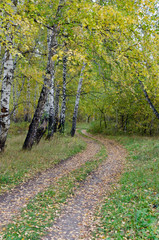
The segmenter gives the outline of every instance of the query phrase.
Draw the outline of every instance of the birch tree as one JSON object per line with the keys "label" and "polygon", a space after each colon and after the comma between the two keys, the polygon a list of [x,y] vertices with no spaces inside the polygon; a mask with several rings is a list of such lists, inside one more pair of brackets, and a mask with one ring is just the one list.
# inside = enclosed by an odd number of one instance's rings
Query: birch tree
{"label": "birch tree", "polygon": [[[14,66],[13,57],[9,48],[9,44],[11,47],[12,45],[12,34],[9,33],[10,24],[8,24],[6,28],[7,28],[8,34],[6,38],[8,44],[5,48],[4,63],[4,67],[1,93],[0,120],[0,151],[3,151],[5,146],[5,144],[7,137],[8,132],[10,125],[10,120],[9,107],[10,101],[11,89],[13,78]],[[16,9],[17,1],[14,0],[12,1],[13,5],[13,10],[15,11]]]}
{"label": "birch tree", "polygon": [[82,67],[79,81],[78,86],[76,98],[74,110],[72,123],[71,136],[73,137],[75,134],[76,129],[76,125],[78,110],[80,97],[82,85],[83,79],[83,73],[86,66],[86,62],[85,64],[84,62]]}
{"label": "birch tree", "polygon": [[[50,59],[51,62],[50,63],[51,79],[51,83],[49,95],[49,115],[48,132],[47,139],[50,139],[53,135],[53,128],[55,116],[54,98],[54,85],[55,69],[55,61],[52,59]],[[53,44],[53,50],[52,48],[53,54],[51,55],[55,55],[56,54],[56,50],[58,45],[57,40],[57,30],[55,26],[54,27],[55,31],[54,29]]]}
{"label": "birch tree", "polygon": [[4,73],[2,82],[1,97],[1,103],[0,122],[0,151],[3,151],[5,146],[5,144],[7,137],[8,132],[10,125],[10,121],[9,106],[10,100],[11,88],[13,76],[13,58],[11,54],[7,48],[5,52],[4,63]]}
{"label": "birch tree", "polygon": [[63,95],[61,109],[60,119],[60,123],[59,128],[61,133],[64,133],[65,117],[66,105],[66,79],[67,67],[66,62],[67,64],[67,58],[65,55],[63,58]]}
{"label": "birch tree", "polygon": [[60,92],[60,88],[59,83],[56,88],[55,103],[55,115],[53,125],[53,132],[55,133],[57,130],[57,128],[59,120],[58,116],[59,110],[59,102]]}
{"label": "birch tree", "polygon": [[30,150],[35,142],[36,142],[37,130],[39,126],[40,121],[44,110],[45,104],[47,101],[48,96],[51,86],[51,73],[50,66],[52,55],[52,51],[54,40],[54,28],[51,29],[51,34],[49,34],[48,41],[48,59],[46,73],[44,80],[44,84],[41,91],[37,107],[32,120],[31,124],[30,124],[27,136],[23,145],[23,150],[28,149]]}

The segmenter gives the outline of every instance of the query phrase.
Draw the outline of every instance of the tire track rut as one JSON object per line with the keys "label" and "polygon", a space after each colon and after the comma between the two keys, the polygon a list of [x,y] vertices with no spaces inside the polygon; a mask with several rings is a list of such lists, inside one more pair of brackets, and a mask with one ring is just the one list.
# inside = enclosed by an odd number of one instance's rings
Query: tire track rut
{"label": "tire track rut", "polygon": [[[94,214],[99,203],[101,203],[104,198],[112,189],[110,184],[116,183],[119,179],[123,170],[125,162],[126,152],[121,146],[114,141],[100,136],[93,137],[93,138],[98,140],[106,147],[108,156],[95,172],[90,175],[80,188],[80,189],[75,192],[75,196],[69,199],[67,205],[63,209],[61,215],[56,220],[52,227],[48,228],[48,235],[42,238],[42,240],[76,240],[83,239],[88,240],[92,239],[91,233],[95,226],[94,218]],[[83,131],[84,134],[91,137],[93,136],[86,133],[86,131]]]}

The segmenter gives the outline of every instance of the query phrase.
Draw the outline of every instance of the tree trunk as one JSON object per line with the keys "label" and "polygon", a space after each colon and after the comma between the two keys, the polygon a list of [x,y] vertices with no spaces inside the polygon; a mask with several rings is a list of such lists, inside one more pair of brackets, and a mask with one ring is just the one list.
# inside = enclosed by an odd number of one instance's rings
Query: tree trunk
{"label": "tree trunk", "polygon": [[145,89],[142,81],[140,80],[138,80],[140,85],[141,85],[141,87],[144,93],[145,97],[151,108],[154,113],[159,120],[159,113],[158,112],[151,101],[148,95],[146,90]]}
{"label": "tree trunk", "polygon": [[47,100],[48,92],[49,94],[50,83],[50,79],[46,77],[45,76],[44,82],[44,86],[43,84],[42,90],[40,94],[40,96],[36,110],[34,114],[34,116],[30,125],[29,128],[27,136],[23,145],[23,149],[25,150],[26,149],[31,150],[32,147],[36,140],[36,138],[37,130],[39,126],[40,120],[42,116],[45,104]]}
{"label": "tree trunk", "polygon": [[2,59],[1,63],[0,72],[0,83],[1,81],[1,80],[3,72],[4,65],[5,55]]}
{"label": "tree trunk", "polygon": [[46,117],[45,116],[40,126],[39,128],[38,126],[36,137],[36,143],[38,144],[40,141],[42,137],[45,133],[47,129],[48,122],[48,118]]}
{"label": "tree trunk", "polygon": [[[30,125],[29,128],[27,136],[23,145],[23,149],[26,149],[31,150],[31,149],[33,145],[36,141],[37,132],[42,115],[44,110],[45,104],[48,98],[48,96],[51,86],[51,71],[50,66],[51,62],[51,58],[53,55],[53,50],[52,50],[54,46],[53,44],[54,42],[54,36],[56,35],[55,28],[52,28],[51,33],[49,33],[48,42],[48,60],[46,74],[44,81],[44,84],[41,91],[38,103],[34,116]],[[49,74],[49,78],[48,76]]]}
{"label": "tree trunk", "polygon": [[50,109],[49,110],[49,117],[48,132],[47,139],[50,139],[53,135],[54,132],[53,127],[55,116],[54,101],[54,73],[55,75],[54,70],[54,63],[52,63],[51,81],[51,88],[49,94]]}
{"label": "tree trunk", "polygon": [[129,117],[127,113],[125,121],[124,132],[126,133],[127,132],[127,128],[128,118]]}
{"label": "tree trunk", "polygon": [[77,92],[76,98],[74,111],[73,116],[72,125],[71,134],[72,138],[75,134],[76,129],[76,125],[78,110],[79,103],[81,90],[82,86],[83,78],[83,74],[86,64],[84,63],[82,68],[81,71],[79,82]]}
{"label": "tree trunk", "polygon": [[90,121],[91,115],[87,115],[86,123],[90,123]]}
{"label": "tree trunk", "polygon": [[[4,150],[5,144],[7,137],[8,131],[10,126],[10,122],[9,105],[10,101],[11,87],[13,79],[14,65],[13,59],[11,54],[7,48],[7,46],[5,50],[4,61],[4,68],[3,72],[4,72],[3,76],[1,94],[0,119],[0,152]],[[7,37],[8,43],[10,43],[12,46],[12,36],[9,34]],[[14,11],[16,11],[16,7],[17,3],[15,0],[12,0],[14,6],[12,6]],[[7,29],[9,29],[9,23],[7,26]]]}
{"label": "tree trunk", "polygon": [[9,107],[11,88],[13,76],[13,69],[14,67],[12,55],[10,54],[9,50],[7,50],[5,51],[4,62],[4,75],[2,83],[1,98],[1,103],[0,122],[0,151],[3,151],[4,149],[5,144],[8,132],[10,125],[10,120]]}
{"label": "tree trunk", "polygon": [[118,127],[118,112],[116,108],[116,114],[115,127],[115,131],[117,131]]}
{"label": "tree trunk", "polygon": [[105,114],[103,114],[104,124],[106,130],[107,126]]}
{"label": "tree trunk", "polygon": [[58,84],[56,89],[55,104],[55,116],[53,126],[53,132],[56,132],[57,130],[58,123],[59,121],[58,117],[59,107],[59,103],[60,89]]}
{"label": "tree trunk", "polygon": [[65,56],[63,59],[63,97],[61,109],[60,122],[59,128],[61,133],[64,133],[65,117],[66,105],[66,75],[67,71],[66,66],[67,59]]}
{"label": "tree trunk", "polygon": [[[14,79],[13,80],[13,121],[16,122],[16,110],[15,112],[16,106],[16,97],[17,91]],[[13,75],[16,67],[18,55],[16,55],[14,60],[13,71]]]}

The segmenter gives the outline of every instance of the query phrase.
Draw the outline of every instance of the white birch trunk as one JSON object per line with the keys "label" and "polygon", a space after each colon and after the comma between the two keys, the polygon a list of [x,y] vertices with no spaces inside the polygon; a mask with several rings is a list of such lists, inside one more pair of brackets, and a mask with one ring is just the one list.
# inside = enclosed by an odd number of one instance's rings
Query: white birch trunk
{"label": "white birch trunk", "polygon": [[5,144],[8,132],[10,125],[10,120],[9,107],[11,88],[13,76],[14,67],[12,55],[10,54],[9,50],[7,50],[5,51],[4,64],[4,75],[2,83],[1,98],[1,103],[0,122],[0,151],[3,151],[4,149]]}
{"label": "white birch trunk", "polygon": [[[7,137],[8,131],[10,126],[10,122],[9,105],[10,101],[11,87],[13,79],[14,65],[13,59],[11,54],[7,48],[7,46],[5,50],[4,61],[4,68],[3,72],[4,72],[3,76],[1,93],[0,112],[0,151],[3,151],[5,146],[5,144]],[[14,11],[16,11],[17,0],[12,0],[13,6],[12,6]],[[7,37],[8,43],[9,41],[12,45],[12,38],[10,34]],[[9,25],[8,23],[7,29],[9,29]]]}
{"label": "white birch trunk", "polygon": [[59,119],[58,117],[59,109],[59,101],[60,91],[60,87],[58,84],[56,89],[55,104],[55,111],[54,115],[55,113],[53,124],[53,132],[56,132],[57,130],[58,123]]}
{"label": "white birch trunk", "polygon": [[54,31],[51,31],[50,36],[50,43],[52,51],[51,54],[50,59],[50,66],[51,82],[51,86],[49,94],[49,104],[50,102],[49,109],[49,117],[48,132],[47,139],[49,139],[53,136],[54,132],[54,128],[55,114],[55,109],[54,104],[55,106],[54,95],[54,86],[55,68],[55,63],[56,62],[52,61],[51,57],[55,55],[56,53],[56,49],[58,45],[57,40],[57,30],[55,25],[54,27]]}
{"label": "white birch trunk", "polygon": [[3,57],[1,62],[0,73],[0,83],[2,81],[2,77],[4,64],[4,57]]}
{"label": "white birch trunk", "polygon": [[66,103],[66,75],[67,71],[66,66],[67,59],[65,56],[63,59],[63,96],[61,109],[60,122],[60,132],[63,133],[64,131],[65,119]]}
{"label": "white birch trunk", "polygon": [[71,133],[72,138],[75,134],[76,129],[76,125],[78,110],[79,103],[81,90],[82,86],[83,78],[83,74],[86,64],[84,63],[82,68],[81,71],[79,82],[77,92],[76,98],[74,111],[73,116],[72,126]]}
{"label": "white birch trunk", "polygon": [[[16,102],[17,90],[18,92],[17,87],[15,83],[14,79],[12,80],[13,82],[13,121],[16,121],[16,110],[15,112],[16,106]],[[16,55],[14,60],[13,71],[13,79],[14,77],[14,72],[16,67],[18,55]]]}
{"label": "white birch trunk", "polygon": [[55,117],[55,113],[54,102],[54,65],[51,72],[51,88],[49,94],[50,109],[49,110],[49,118],[48,133],[48,137],[47,137],[48,139],[53,136],[53,125]]}

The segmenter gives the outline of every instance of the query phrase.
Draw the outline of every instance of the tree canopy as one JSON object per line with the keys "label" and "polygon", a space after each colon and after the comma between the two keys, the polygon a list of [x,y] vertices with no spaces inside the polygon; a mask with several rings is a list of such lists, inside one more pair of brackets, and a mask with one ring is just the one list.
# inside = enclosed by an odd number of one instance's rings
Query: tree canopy
{"label": "tree canopy", "polygon": [[[53,76],[54,96],[59,85],[60,94],[59,109],[62,104],[63,95],[62,91],[63,87],[63,59],[66,58],[66,118],[69,122],[73,115],[75,99],[82,66],[84,62],[86,65],[83,75],[83,81],[78,118],[85,121],[90,119],[99,121],[101,126],[104,122],[104,127],[109,129],[109,125],[113,132],[120,130],[124,131],[145,133],[152,132],[157,133],[158,129],[158,119],[157,115],[158,111],[159,93],[158,83],[159,77],[159,59],[158,55],[159,45],[159,7],[156,0],[113,0],[107,1],[101,0],[97,1],[85,0],[61,0],[57,1],[53,0],[2,0],[0,4],[0,58],[1,64],[0,73],[2,89],[0,93],[4,92],[3,85],[5,69],[5,52],[10,53],[13,59],[14,71],[11,82],[10,105],[10,117],[15,121],[23,120],[30,121],[36,108],[45,77],[49,79]],[[53,32],[56,43],[51,48],[51,55],[49,55],[49,32]],[[50,71],[47,67],[49,60],[52,65],[53,63],[52,76]],[[3,118],[2,109],[1,110],[1,119]]]}

